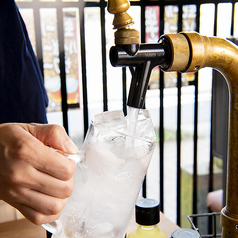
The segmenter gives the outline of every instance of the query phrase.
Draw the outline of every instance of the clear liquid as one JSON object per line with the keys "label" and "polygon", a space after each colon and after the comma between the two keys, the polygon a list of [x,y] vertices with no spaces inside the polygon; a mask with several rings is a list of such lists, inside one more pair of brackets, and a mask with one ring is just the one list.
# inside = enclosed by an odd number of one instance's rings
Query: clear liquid
{"label": "clear liquid", "polygon": [[128,107],[127,124],[127,131],[128,135],[126,141],[125,147],[128,153],[128,148],[130,148],[130,151],[134,146],[134,140],[133,138],[135,137],[137,124],[139,111],[140,109],[129,107]]}
{"label": "clear liquid", "polygon": [[135,135],[137,123],[139,111],[140,109],[129,107],[128,108],[127,124],[127,128],[128,134],[129,136],[134,137]]}

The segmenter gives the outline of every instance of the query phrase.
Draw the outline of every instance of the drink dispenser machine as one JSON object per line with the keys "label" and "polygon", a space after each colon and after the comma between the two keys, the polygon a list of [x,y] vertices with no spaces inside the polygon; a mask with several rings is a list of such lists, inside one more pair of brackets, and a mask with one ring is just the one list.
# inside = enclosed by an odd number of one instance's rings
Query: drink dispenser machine
{"label": "drink dispenser machine", "polygon": [[128,106],[136,108],[141,108],[143,107],[151,71],[155,66],[159,66],[161,70],[168,72],[171,71],[177,71],[182,73],[191,72],[196,72],[200,69],[206,67],[211,67],[222,73],[226,80],[229,91],[229,125],[228,148],[227,181],[226,206],[221,210],[222,238],[238,238],[238,179],[237,175],[238,171],[238,79],[238,47],[230,41],[220,38],[203,36],[196,32],[182,32],[178,34],[167,34],[160,37],[158,43],[150,44],[141,44],[138,31],[129,27],[133,24],[133,20],[126,11],[127,11],[131,4],[126,0],[108,0],[108,11],[114,15],[113,23],[115,31],[115,46],[112,46],[110,52],[110,61],[113,66],[128,66],[132,72],[132,77],[128,99]]}

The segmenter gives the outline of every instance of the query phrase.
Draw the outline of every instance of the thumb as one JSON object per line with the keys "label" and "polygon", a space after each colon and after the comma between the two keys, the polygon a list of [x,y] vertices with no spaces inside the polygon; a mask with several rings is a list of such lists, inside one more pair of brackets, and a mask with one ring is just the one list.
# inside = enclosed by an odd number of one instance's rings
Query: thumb
{"label": "thumb", "polygon": [[46,145],[47,145],[55,149],[62,151],[66,153],[73,154],[77,153],[78,149],[78,148],[70,138],[63,127],[58,125],[42,124],[30,124],[29,128],[29,132],[39,140]]}

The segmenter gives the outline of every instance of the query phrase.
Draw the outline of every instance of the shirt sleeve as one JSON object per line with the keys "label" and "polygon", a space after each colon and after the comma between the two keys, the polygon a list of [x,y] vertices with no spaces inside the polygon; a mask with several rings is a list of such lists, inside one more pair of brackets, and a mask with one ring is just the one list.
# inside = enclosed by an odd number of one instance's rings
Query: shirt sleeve
{"label": "shirt sleeve", "polygon": [[6,1],[0,1],[0,123],[13,122],[21,122],[28,123],[32,122],[41,123],[47,123],[46,108],[48,105],[48,101],[47,94],[45,89],[42,75],[40,71],[38,63],[30,42],[29,37],[25,25],[14,0],[8,0]]}

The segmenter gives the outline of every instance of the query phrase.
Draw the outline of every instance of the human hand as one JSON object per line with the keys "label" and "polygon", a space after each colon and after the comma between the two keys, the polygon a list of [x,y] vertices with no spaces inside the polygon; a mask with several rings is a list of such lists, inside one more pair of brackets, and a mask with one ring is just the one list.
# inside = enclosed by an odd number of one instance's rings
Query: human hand
{"label": "human hand", "polygon": [[75,162],[54,150],[56,149],[65,153],[74,154],[78,150],[76,146],[67,135],[62,127],[57,125],[24,124],[14,123],[0,124],[0,198],[19,210],[24,216],[32,222],[38,225],[51,222],[55,220],[59,217],[61,211],[65,205],[68,197],[72,194],[73,188],[73,180],[72,176],[75,169]]}

